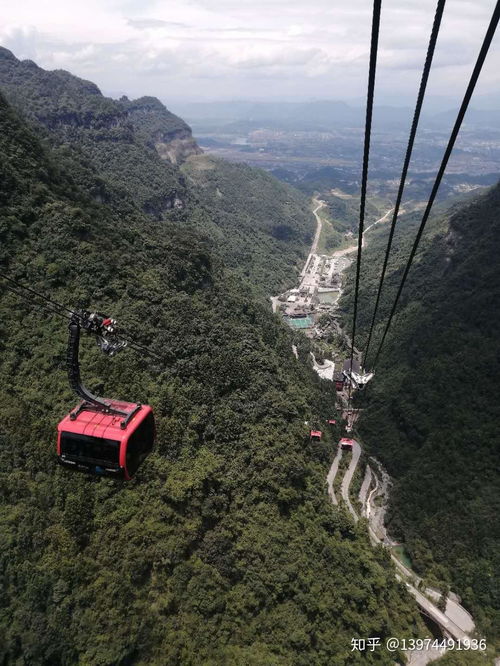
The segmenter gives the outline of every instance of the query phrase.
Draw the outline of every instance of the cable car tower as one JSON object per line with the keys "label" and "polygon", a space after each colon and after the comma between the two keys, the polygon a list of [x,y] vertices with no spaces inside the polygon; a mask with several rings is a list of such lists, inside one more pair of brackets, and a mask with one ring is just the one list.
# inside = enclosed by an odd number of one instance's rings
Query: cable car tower
{"label": "cable car tower", "polygon": [[354,389],[359,390],[363,390],[369,381],[373,378],[374,374],[373,372],[369,373],[363,371],[361,367],[356,362],[353,362],[351,367],[350,362],[343,371],[344,376],[346,380]]}

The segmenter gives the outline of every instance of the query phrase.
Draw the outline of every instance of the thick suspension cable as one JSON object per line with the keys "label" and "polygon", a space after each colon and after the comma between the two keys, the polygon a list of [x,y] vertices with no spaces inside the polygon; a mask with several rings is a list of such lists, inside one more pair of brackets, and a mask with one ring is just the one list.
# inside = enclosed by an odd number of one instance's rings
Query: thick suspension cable
{"label": "thick suspension cable", "polygon": [[388,332],[416,252],[428,219],[443,176],[472,96],[497,27],[500,17],[500,0],[497,1],[490,23],[484,38],[479,54],[458,114],[441,164],[416,237],[394,302],[374,361],[373,369],[377,363]]}
{"label": "thick suspension cable", "polygon": [[20,289],[33,295],[50,304],[61,311],[66,311],[72,317],[75,313],[73,311],[63,305],[58,303],[33,289],[22,284],[0,271],[0,277],[4,279],[9,283],[14,285]]}
{"label": "thick suspension cable", "polygon": [[[52,313],[65,319],[69,321],[71,318],[70,314],[66,314],[59,309],[54,307],[47,303],[41,304],[36,304],[30,301],[30,305],[43,311]],[[4,288],[15,294],[21,298],[27,300],[26,295],[24,292],[12,285],[8,284],[4,284]]]}
{"label": "thick suspension cable", "polygon": [[377,293],[376,300],[364,356],[364,366],[366,367],[367,359],[377,315],[389,258],[403,194],[412,153],[422,108],[428,80],[440,27],[446,0],[438,0],[426,57],[416,104],[410,133],[400,182],[394,209],[388,241]]}
{"label": "thick suspension cable", "polygon": [[[0,277],[9,283],[4,285],[7,289],[28,301],[32,304],[32,297],[38,298],[45,302],[43,306],[46,311],[71,320],[72,315],[82,319],[81,315],[54,300],[47,297],[43,294],[31,288],[24,285],[2,272],[0,272]],[[121,336],[122,339],[127,342],[128,346],[138,352],[163,361],[161,356],[153,352],[148,348],[132,339],[127,334],[127,337]],[[27,294],[30,295],[29,299]]]}
{"label": "thick suspension cable", "polygon": [[[375,80],[380,22],[381,6],[382,0],[374,0],[373,9],[368,84],[363,162],[361,187],[357,258],[352,331],[350,361],[350,367],[349,371],[351,376],[354,357],[359,290],[365,212],[371,133]],[[348,407],[351,402],[352,378],[349,382]]]}

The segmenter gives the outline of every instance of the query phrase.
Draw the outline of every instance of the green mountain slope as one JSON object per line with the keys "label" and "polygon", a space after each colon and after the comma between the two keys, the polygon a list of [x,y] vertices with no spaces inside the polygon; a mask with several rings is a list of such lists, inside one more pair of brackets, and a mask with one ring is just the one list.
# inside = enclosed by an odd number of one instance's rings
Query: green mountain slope
{"label": "green mountain slope", "polygon": [[[77,148],[90,167],[96,169],[111,190],[117,190],[120,197],[128,196],[142,209],[158,217],[176,205],[180,205],[185,195],[183,184],[175,168],[169,163],[160,161],[153,146],[146,145],[143,134],[134,131],[134,125],[129,116],[127,103],[114,101],[103,96],[95,84],[78,78],[62,70],[47,72],[31,61],[20,61],[8,50],[0,48],[0,89],[27,120],[44,129],[51,142],[62,150],[66,147]],[[177,126],[182,122],[170,113],[172,126]]]}
{"label": "green mountain slope", "polygon": [[[359,427],[372,452],[379,456],[396,480],[388,524],[396,537],[404,539],[417,572],[450,583],[473,613],[482,630],[497,638],[500,625],[500,480],[498,476],[500,360],[498,352],[498,332],[500,328],[500,266],[498,262],[500,247],[500,187],[456,205],[447,213],[439,210],[430,225],[410,275],[375,378],[366,395],[366,415]],[[362,295],[361,340],[365,340],[387,231],[379,231],[368,247],[363,261],[364,285]],[[382,318],[386,316],[416,229],[417,214],[401,222],[389,271],[387,297],[382,304]]]}
{"label": "green mountain slope", "polygon": [[[21,121],[0,96],[0,267],[16,278],[70,306],[82,304],[114,315],[165,360],[152,362],[129,351],[107,360],[86,339],[82,345],[86,382],[101,394],[152,403],[157,417],[158,445],[133,482],[126,484],[69,474],[55,465],[55,423],[76,403],[67,387],[64,367],[66,324],[0,286],[0,575],[3,594],[0,606],[0,658],[3,663],[57,664],[271,664],[392,663],[394,657],[382,650],[372,655],[352,655],[351,636],[409,636],[419,629],[418,614],[403,585],[397,583],[386,554],[371,547],[363,528],[355,528],[346,513],[331,508],[324,487],[335,432],[320,444],[309,445],[304,420],[320,423],[333,413],[332,396],[308,366],[308,342],[303,341],[298,362],[291,351],[292,333],[253,295],[250,285],[224,266],[221,252],[189,226],[149,216],[116,191],[104,202],[78,180],[84,166],[70,153],[62,164],[59,145],[51,148]],[[94,177],[105,180],[93,163]]]}
{"label": "green mountain slope", "polygon": [[301,267],[305,259],[305,250],[312,241],[314,226],[311,222],[311,213],[304,199],[298,192],[270,177],[266,172],[254,169],[242,164],[234,164],[203,155],[190,157],[182,167],[188,185],[196,191],[199,209],[201,214],[195,223],[221,247],[227,265],[238,270],[240,274],[267,288],[267,294],[271,293],[272,287],[277,284],[284,286],[289,278],[292,267]]}
{"label": "green mountain slope", "polygon": [[[242,275],[250,277],[266,297],[287,287],[299,271],[314,231],[314,220],[306,198],[260,170],[197,158],[201,151],[193,140],[189,126],[169,111],[156,98],[146,97],[131,101],[125,97],[115,100],[104,97],[95,84],[80,79],[64,71],[45,71],[30,61],[20,61],[9,51],[0,47],[0,90],[32,126],[45,137],[58,162],[98,201],[109,202],[127,215],[133,208],[155,220],[169,220],[179,225],[195,225],[222,254],[227,263]],[[179,166],[190,157],[185,174]],[[200,174],[210,163],[210,177]],[[214,199],[213,193],[222,189],[225,195]]]}

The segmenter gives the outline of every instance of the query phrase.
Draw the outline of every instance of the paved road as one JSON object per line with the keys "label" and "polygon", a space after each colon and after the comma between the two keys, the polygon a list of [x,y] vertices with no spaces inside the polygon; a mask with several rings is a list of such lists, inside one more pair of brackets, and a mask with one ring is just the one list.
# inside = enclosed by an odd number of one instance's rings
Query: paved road
{"label": "paved road", "polygon": [[334,492],[333,485],[338,469],[341,457],[342,457],[342,450],[339,445],[337,452],[327,476],[328,493],[334,505],[339,505]]}
{"label": "paved road", "polygon": [[362,483],[359,494],[359,500],[362,506],[362,516],[366,516],[366,511],[365,507],[367,500],[367,496],[372,480],[372,474],[371,469],[369,465],[367,465],[365,471],[365,476]]}
{"label": "paved road", "polygon": [[317,205],[313,212],[317,222],[317,226],[315,235],[311,249],[311,254],[315,254],[317,252],[317,248],[322,229],[322,222],[321,218],[318,213],[320,209],[326,206],[326,204],[323,200],[313,199],[313,203],[316,203]]}
{"label": "paved road", "polygon": [[[403,580],[409,592],[414,596],[420,608],[440,626],[445,632],[456,640],[463,640],[468,637],[467,631],[471,631],[474,627],[472,619],[466,610],[452,600],[448,600],[451,611],[448,615],[448,603],[445,613],[439,610],[436,605],[425,596],[412,584],[408,580],[414,581],[415,575],[409,570],[391,553],[391,558],[400,573],[395,574],[399,580]],[[341,489],[342,497],[346,503],[351,514],[357,523],[358,517],[349,499],[349,488],[360,457],[361,448],[358,442],[354,440],[352,459],[342,482]],[[338,504],[333,494],[333,483],[338,467],[338,461],[330,484],[329,478],[335,463],[335,459],[327,479],[329,486],[329,491],[333,503]],[[369,524],[369,533],[372,540],[376,543],[384,543],[379,537]],[[455,622],[465,623],[465,628],[460,626]],[[370,493],[370,501],[375,493]],[[472,628],[468,629],[470,622],[472,622]]]}
{"label": "paved road", "polygon": [[351,503],[349,496],[349,490],[352,479],[358,464],[361,452],[361,447],[357,441],[353,440],[354,442],[352,450],[352,459],[342,481],[341,488],[341,493],[342,497],[346,503],[349,511],[356,523],[358,521],[358,517]]}
{"label": "paved road", "polygon": [[[365,246],[366,237],[365,234],[376,225],[382,222],[386,221],[387,217],[393,212],[394,208],[391,208],[380,218],[374,222],[365,229],[364,228],[363,237],[363,249]],[[400,209],[399,215],[401,215],[405,212],[404,209]]]}
{"label": "paved road", "polygon": [[456,640],[459,641],[469,638],[469,635],[454,623],[446,614],[441,611],[425,596],[412,585],[405,581],[405,584],[408,590],[415,598],[419,607],[423,610],[445,631]]}
{"label": "paved road", "polygon": [[[448,597],[446,605],[445,614],[449,618],[464,631],[468,634],[474,631],[475,627],[474,621],[470,613],[455,600],[449,597]],[[440,600],[441,594],[439,591],[430,588],[426,588],[425,593],[436,601]]]}
{"label": "paved road", "polygon": [[315,256],[322,228],[322,222],[321,218],[317,212],[327,204],[323,201],[313,199],[313,203],[317,204],[313,211],[317,223],[315,235],[313,241],[310,252],[307,258],[299,278],[303,279],[306,275],[307,268],[309,267],[311,261],[315,260]]}
{"label": "paved road", "polygon": [[[389,215],[389,214],[395,209],[391,208],[380,218],[364,229],[362,247],[365,248],[367,240],[366,237],[366,233],[378,224],[385,221]],[[358,246],[357,243],[341,250],[336,251],[331,255],[332,259],[336,259],[350,254],[358,250]],[[349,264],[346,265],[342,270],[344,270]]]}
{"label": "paved road", "polygon": [[325,359],[322,365],[318,363],[315,356],[313,352],[310,352],[313,362],[313,368],[317,373],[320,377],[328,380],[333,381],[333,377],[335,368],[335,363],[329,359]]}
{"label": "paved road", "polygon": [[[384,523],[388,494],[391,483],[388,475],[378,461],[374,461],[378,464],[378,474],[383,479],[377,485],[377,491],[369,494],[368,503],[369,507],[367,510],[370,516],[370,521],[374,534],[376,534],[378,541],[390,545],[395,545],[395,543],[388,535]],[[463,631],[467,633],[474,631],[475,625],[472,617],[468,611],[460,605],[456,596],[451,593],[447,600],[445,613],[448,618]],[[411,570],[403,565],[401,561],[391,552],[391,557],[399,571],[404,575],[406,579],[412,582],[413,585],[419,588],[423,580]],[[426,596],[431,598],[437,603],[441,596],[440,592],[432,588],[426,588],[424,591]],[[383,497],[382,505],[378,506],[374,504],[375,497]]]}
{"label": "paved road", "polygon": [[[374,474],[376,490],[372,491],[368,497],[367,510],[367,515],[370,519],[370,524],[380,541],[389,545],[395,545],[395,542],[389,539],[385,526],[385,515],[387,508],[389,496],[389,489],[392,484],[389,476],[379,462],[374,458],[369,458],[377,467],[377,473]],[[379,502],[375,503],[375,498],[379,498]]]}

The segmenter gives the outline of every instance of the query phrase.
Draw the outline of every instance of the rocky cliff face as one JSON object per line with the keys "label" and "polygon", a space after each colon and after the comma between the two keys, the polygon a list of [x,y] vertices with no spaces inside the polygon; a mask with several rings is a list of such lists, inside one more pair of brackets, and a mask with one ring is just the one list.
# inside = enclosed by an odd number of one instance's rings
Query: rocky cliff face
{"label": "rocky cliff face", "polygon": [[30,120],[34,120],[51,130],[71,135],[71,131],[76,129],[113,130],[115,140],[124,139],[133,140],[133,133],[146,144],[155,148],[162,159],[168,160],[173,164],[181,164],[188,156],[202,152],[192,136],[191,128],[180,118],[169,111],[157,98],[145,96],[136,100],[130,100],[125,96],[118,100],[105,97],[94,83],[79,78],[63,70],[45,71],[30,60],[20,61],[7,49],[0,47],[0,88],[10,102]]}
{"label": "rocky cliff face", "polygon": [[145,97],[132,101],[125,97],[115,100],[103,96],[98,87],[63,70],[45,71],[31,61],[19,61],[8,49],[0,48],[0,90],[23,117],[49,137],[52,144],[64,150],[68,145],[77,148],[86,163],[85,169],[98,173],[104,178],[107,195],[99,191],[101,199],[114,195],[120,197],[126,192],[130,200],[143,211],[160,219],[170,210],[184,207],[187,197],[183,176],[177,168],[188,156],[202,152],[192,137],[190,127],[181,119],[169,112],[157,98]]}
{"label": "rocky cliff face", "polygon": [[[247,276],[255,276],[254,284],[267,300],[267,294],[283,290],[284,284],[295,276],[295,267],[303,263],[313,224],[307,200],[298,193],[261,171],[210,159],[202,154],[192,137],[189,126],[154,97],[110,99],[103,96],[97,86],[63,71],[47,72],[31,62],[18,60],[10,51],[0,48],[0,88],[28,123],[31,131],[44,137],[63,173],[71,174],[75,186],[84,187],[96,203],[117,206],[122,216],[133,215],[148,225],[153,220],[195,226],[214,241],[230,268]],[[275,232],[281,226],[292,230],[286,237]],[[169,225],[162,223],[161,232],[166,233]]]}
{"label": "rocky cliff face", "polygon": [[127,97],[123,97],[118,101],[126,111],[130,121],[146,143],[154,147],[162,159],[168,160],[175,165],[180,165],[191,155],[202,154],[201,150],[192,136],[191,128],[180,118],[169,112],[166,108],[156,97],[144,97],[131,101]]}
{"label": "rocky cliff face", "polygon": [[189,156],[201,154],[203,152],[192,136],[180,136],[168,142],[162,141],[155,142],[155,147],[161,158],[169,160],[172,164],[177,165],[184,163]]}

